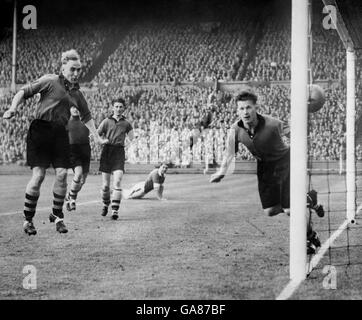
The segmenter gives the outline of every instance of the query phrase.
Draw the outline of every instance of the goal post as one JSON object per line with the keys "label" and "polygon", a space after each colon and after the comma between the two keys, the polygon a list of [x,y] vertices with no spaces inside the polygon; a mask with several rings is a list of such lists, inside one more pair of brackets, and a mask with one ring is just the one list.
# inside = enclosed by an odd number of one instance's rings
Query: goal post
{"label": "goal post", "polygon": [[[308,93],[309,43],[308,43],[310,15],[308,0],[292,0],[291,43],[291,158],[290,172],[291,174],[290,187],[290,279],[294,281],[303,281],[307,276],[306,229],[307,224],[306,211],[306,195],[308,186],[307,175],[308,152],[307,148],[308,132]],[[331,19],[346,50],[346,87],[347,91],[346,102],[346,200],[346,224],[355,222],[356,206],[356,154],[355,149],[356,91],[355,75],[356,71],[355,61],[356,59],[353,41],[339,11],[335,0],[323,0],[324,5],[333,5],[336,10],[336,15],[331,15]]]}
{"label": "goal post", "polygon": [[355,77],[356,69],[355,62],[356,58],[355,51],[355,45],[347,26],[338,8],[337,0],[323,0],[324,5],[334,6],[335,10],[335,14],[329,15],[339,36],[346,50],[346,90],[347,94],[346,99],[346,195],[346,218],[349,223],[355,223],[356,205],[356,152],[355,141],[356,101],[356,81]]}
{"label": "goal post", "polygon": [[290,141],[291,147],[291,159],[290,172],[291,176],[290,185],[290,272],[290,280],[300,281],[306,279],[306,265],[307,261],[306,246],[306,229],[307,225],[306,216],[307,171],[307,127],[308,113],[307,109],[308,93],[308,55],[309,47],[308,42],[309,20],[309,5],[308,0],[292,0],[291,45],[291,137]]}
{"label": "goal post", "polygon": [[347,48],[346,55],[347,62],[346,65],[346,87],[347,91],[346,118],[346,182],[347,200],[346,198],[347,206],[347,220],[351,223],[355,223],[356,203],[356,171],[355,148],[355,121],[356,117],[355,102],[355,53],[353,48]]}

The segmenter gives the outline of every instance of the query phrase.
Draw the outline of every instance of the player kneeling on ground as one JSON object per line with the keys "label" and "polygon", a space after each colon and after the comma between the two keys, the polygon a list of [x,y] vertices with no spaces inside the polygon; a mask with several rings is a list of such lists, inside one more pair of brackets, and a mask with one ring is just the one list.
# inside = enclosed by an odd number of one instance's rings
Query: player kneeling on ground
{"label": "player kneeling on ground", "polygon": [[163,186],[165,179],[165,174],[168,168],[167,164],[162,163],[158,168],[151,171],[147,177],[146,181],[138,183],[128,190],[124,190],[123,193],[125,199],[139,199],[144,197],[148,193],[154,189],[157,193],[157,198],[160,200],[167,200],[163,196],[164,186]]}
{"label": "player kneeling on ground", "polygon": [[[234,158],[238,148],[239,143],[244,144],[257,160],[257,168],[258,188],[261,201],[264,212],[269,216],[273,216],[285,211],[289,216],[290,206],[290,148],[283,140],[283,135],[289,134],[289,127],[283,126],[283,122],[269,116],[257,113],[257,96],[247,90],[236,96],[237,112],[240,119],[232,125],[229,131],[227,141],[226,152],[219,170],[211,176],[210,182],[215,183],[220,181],[226,174],[227,170]],[[311,254],[315,253],[317,248],[321,245],[320,241],[316,233],[313,229],[309,218],[309,214],[307,215],[307,253]],[[307,194],[307,206],[316,212],[318,216],[323,217],[324,213],[323,207],[317,203],[317,192],[313,190]]]}

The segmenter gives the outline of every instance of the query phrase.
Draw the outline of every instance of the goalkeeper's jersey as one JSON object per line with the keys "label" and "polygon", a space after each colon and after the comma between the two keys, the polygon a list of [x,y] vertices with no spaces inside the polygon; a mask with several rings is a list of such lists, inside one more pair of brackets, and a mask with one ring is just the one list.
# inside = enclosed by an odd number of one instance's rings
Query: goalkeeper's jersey
{"label": "goalkeeper's jersey", "polygon": [[251,134],[248,129],[244,127],[242,120],[237,121],[231,126],[228,137],[227,148],[228,154],[235,154],[238,150],[239,143],[244,144],[255,158],[259,161],[268,162],[272,162],[280,160],[289,153],[289,146],[284,142],[283,137],[289,134],[289,127],[283,125],[283,122],[270,116],[257,114],[258,122],[254,135]]}

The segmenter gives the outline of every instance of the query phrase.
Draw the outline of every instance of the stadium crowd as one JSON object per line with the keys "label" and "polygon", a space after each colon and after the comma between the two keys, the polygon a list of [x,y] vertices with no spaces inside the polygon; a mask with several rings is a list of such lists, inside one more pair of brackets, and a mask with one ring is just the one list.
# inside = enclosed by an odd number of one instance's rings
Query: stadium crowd
{"label": "stadium crowd", "polygon": [[[290,80],[291,76],[291,71],[290,67],[291,59],[291,41],[290,36],[291,32],[290,21],[286,21],[273,17],[264,25],[263,36],[257,44],[255,50],[256,54],[246,68],[245,76],[237,80],[268,81],[279,81]],[[345,77],[346,64],[345,61],[345,51],[343,44],[335,30],[326,30],[319,25],[321,20],[317,20],[312,29],[312,60],[311,68],[314,80],[326,80],[330,79],[342,81]]]}
{"label": "stadium crowd", "polygon": [[148,22],[135,26],[123,40],[115,52],[110,56],[100,72],[94,80],[99,83],[110,82],[129,84],[150,83],[206,82],[213,81],[217,79],[229,81],[235,78],[235,74],[239,68],[242,68],[247,55],[246,46],[248,21],[238,20],[232,20],[225,23],[212,25],[203,25],[199,23],[154,23]]}
{"label": "stadium crowd", "polygon": [[[124,97],[128,105],[127,117],[134,128],[137,140],[127,147],[128,162],[166,161],[178,165],[187,165],[194,161],[204,161],[206,157],[210,163],[219,163],[224,147],[227,130],[237,117],[232,93],[215,89],[217,82],[238,80],[261,81],[290,80],[290,17],[284,20],[272,14],[263,21],[259,21],[252,15],[207,23],[195,22],[158,22],[144,21],[135,23],[125,34],[114,53],[110,54],[93,80],[99,88],[87,91],[85,95],[97,125],[110,113],[111,100],[115,97]],[[345,50],[335,30],[324,30],[320,25],[320,15],[313,22],[312,70],[314,80],[330,80],[331,86],[326,90],[327,100],[323,110],[310,115],[309,140],[311,159],[339,160],[345,141]],[[18,50],[17,83],[27,83],[46,73],[59,73],[60,55],[64,48],[76,48],[84,61],[83,76],[87,73],[93,62],[101,53],[102,44],[112,31],[103,24],[83,24],[73,28],[56,26],[49,28],[18,32]],[[25,137],[33,113],[35,100],[26,100],[23,111],[10,121],[0,120],[0,163],[25,162]],[[260,111],[288,122],[290,115],[289,89],[281,85],[265,84],[255,88],[261,107]],[[11,79],[11,35],[0,40],[0,87],[9,87]],[[10,106],[12,94],[0,95],[0,115]],[[252,155],[242,146],[237,156],[240,159],[252,159]],[[100,147],[92,143],[92,158],[97,161],[100,156]],[[357,79],[361,79],[361,54],[357,54]],[[362,160],[362,147],[357,145],[358,158]],[[357,114],[362,115],[361,101],[358,101]],[[362,92],[362,86],[359,80],[357,92]],[[260,33],[254,33],[254,28],[262,28]]]}
{"label": "stadium crowd", "polygon": [[[97,25],[88,25],[82,24],[75,27],[67,27],[55,26],[33,30],[20,30],[17,38],[17,83],[21,84],[29,82],[45,74],[54,73],[58,73],[60,69],[60,56],[64,48],[77,48],[78,53],[82,56],[83,69],[82,67],[83,76],[87,73],[93,61],[101,52],[101,45],[105,39],[109,31],[106,25],[101,24]],[[7,87],[11,85],[12,41],[10,34],[4,40],[0,41],[0,87]]]}
{"label": "stadium crowd", "polygon": [[[126,115],[133,127],[137,139],[126,147],[128,160],[132,163],[140,163],[164,161],[179,166],[186,166],[193,162],[205,161],[205,157],[209,163],[219,163],[224,149],[227,130],[237,118],[233,94],[209,88],[201,88],[193,86],[162,86],[150,88],[140,88],[130,87],[121,89],[117,86],[91,91],[86,91],[85,96],[92,111],[97,126],[106,117],[111,114],[111,99],[116,96],[123,97],[129,106]],[[326,91],[327,99],[324,109],[309,116],[309,132],[310,158],[317,160],[336,160],[340,158],[342,148],[345,142],[344,132],[345,110],[345,88],[337,86]],[[16,162],[23,163],[25,159],[25,136],[31,120],[36,100],[27,101],[20,114],[10,121],[0,120],[0,156],[1,162],[6,163]],[[267,114],[280,119],[286,123],[290,121],[290,111],[289,88],[282,86],[262,86],[255,89],[256,93],[259,97],[260,113]],[[249,160],[254,159],[242,145],[236,159]],[[100,160],[100,148],[91,139],[92,153],[92,160]],[[11,94],[0,99],[0,111],[3,112],[9,105],[11,101]],[[359,146],[358,151],[358,158],[362,160],[362,151]]]}

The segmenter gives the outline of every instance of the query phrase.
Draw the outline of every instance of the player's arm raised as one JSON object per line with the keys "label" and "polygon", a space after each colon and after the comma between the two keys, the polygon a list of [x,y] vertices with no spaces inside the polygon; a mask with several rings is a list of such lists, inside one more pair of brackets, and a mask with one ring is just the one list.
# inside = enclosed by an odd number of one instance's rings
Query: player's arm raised
{"label": "player's arm raised", "polygon": [[25,101],[24,94],[25,96],[25,94],[24,90],[21,90],[17,92],[13,98],[11,106],[8,110],[4,112],[3,117],[5,119],[11,119],[15,114],[17,107]]}
{"label": "player's arm raised", "polygon": [[46,92],[51,89],[51,80],[48,75],[45,75],[30,83],[25,85],[17,92],[13,98],[11,106],[4,114],[3,117],[5,119],[9,119],[13,117],[14,116],[18,106],[24,102],[27,99],[39,93]]}

